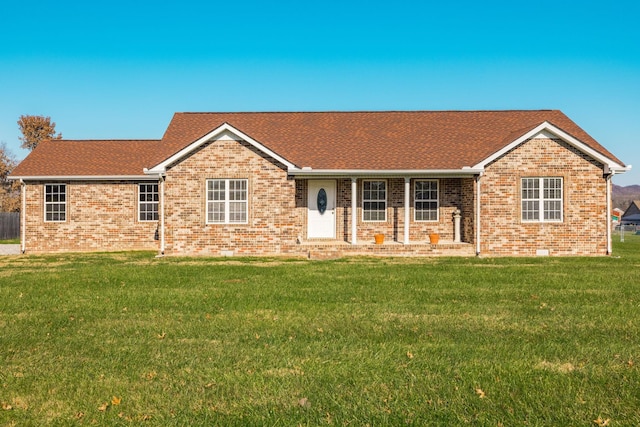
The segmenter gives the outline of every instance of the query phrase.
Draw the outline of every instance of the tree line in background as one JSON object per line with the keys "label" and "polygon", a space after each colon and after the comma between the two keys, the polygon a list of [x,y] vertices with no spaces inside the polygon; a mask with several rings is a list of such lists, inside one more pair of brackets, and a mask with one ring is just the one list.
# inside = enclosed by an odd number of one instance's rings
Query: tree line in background
{"label": "tree line in background", "polygon": [[[8,179],[8,176],[17,165],[18,163],[4,142],[0,142],[0,212],[18,212],[20,209],[20,182]],[[18,138],[22,141],[21,147],[26,149],[33,150],[41,142],[45,140],[56,139],[62,139],[62,133],[56,133],[55,127],[56,125],[49,116],[27,115],[21,115],[17,123],[22,136]]]}

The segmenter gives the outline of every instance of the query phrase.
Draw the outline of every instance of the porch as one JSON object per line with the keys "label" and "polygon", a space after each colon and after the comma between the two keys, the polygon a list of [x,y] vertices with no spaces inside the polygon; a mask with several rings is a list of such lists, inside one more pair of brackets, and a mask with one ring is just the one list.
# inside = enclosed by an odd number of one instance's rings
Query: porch
{"label": "porch", "polygon": [[[472,256],[476,255],[474,222],[476,185],[473,177],[447,176],[401,176],[368,177],[323,177],[316,179],[296,177],[297,207],[301,209],[305,226],[298,238],[299,249],[311,258],[335,258],[343,256]],[[381,244],[376,244],[373,236],[377,234],[385,234],[385,241]],[[429,234],[439,234],[438,244],[430,244]]]}

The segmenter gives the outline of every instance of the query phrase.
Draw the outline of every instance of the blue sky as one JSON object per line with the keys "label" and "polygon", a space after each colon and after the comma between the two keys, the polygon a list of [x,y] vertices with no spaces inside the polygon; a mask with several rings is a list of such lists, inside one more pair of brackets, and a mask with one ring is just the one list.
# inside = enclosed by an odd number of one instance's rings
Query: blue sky
{"label": "blue sky", "polygon": [[561,109],[624,162],[635,166],[632,172],[613,178],[620,185],[640,184],[640,31],[637,21],[640,11],[640,2],[634,1],[463,1],[331,1],[315,2],[201,1],[163,2],[119,0],[107,2],[54,1],[6,2],[0,18],[0,137],[19,160],[28,153],[19,148],[17,120],[21,114],[49,115],[67,139],[160,138],[175,111],[271,111]]}

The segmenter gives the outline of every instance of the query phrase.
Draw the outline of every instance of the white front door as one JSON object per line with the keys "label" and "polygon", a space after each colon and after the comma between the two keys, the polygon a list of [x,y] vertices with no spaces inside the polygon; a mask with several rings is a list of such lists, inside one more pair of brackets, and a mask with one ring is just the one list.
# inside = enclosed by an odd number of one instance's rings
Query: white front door
{"label": "white front door", "polygon": [[335,238],[336,232],[336,217],[335,213],[336,197],[336,180],[308,180],[308,238]]}

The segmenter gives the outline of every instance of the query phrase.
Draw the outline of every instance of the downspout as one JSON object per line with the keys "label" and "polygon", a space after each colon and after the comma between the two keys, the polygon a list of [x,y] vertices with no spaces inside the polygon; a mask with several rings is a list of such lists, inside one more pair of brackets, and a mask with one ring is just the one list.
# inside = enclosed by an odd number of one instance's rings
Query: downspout
{"label": "downspout", "polygon": [[612,178],[615,173],[614,171],[610,171],[612,172],[606,176],[606,183],[607,205],[607,213],[606,211],[607,218],[606,222],[607,232],[607,255],[612,255],[612,244],[611,221],[611,183]]}
{"label": "downspout", "polygon": [[159,255],[164,255],[165,251],[165,205],[164,184],[165,178],[161,175],[159,175],[160,197],[159,222],[160,222],[159,226],[160,230],[160,248]]}
{"label": "downspout", "polygon": [[351,195],[352,199],[351,214],[351,241],[352,245],[357,245],[357,178],[353,177],[351,179]]}
{"label": "downspout", "polygon": [[26,248],[26,184],[23,179],[20,179],[21,187],[21,220],[20,218],[21,224],[21,253],[25,254]]}
{"label": "downspout", "polygon": [[410,177],[405,177],[404,188],[404,236],[403,241],[405,245],[409,245],[409,235],[410,213]]}
{"label": "downspout", "polygon": [[480,257],[481,249],[481,245],[480,238],[481,234],[480,230],[481,226],[480,227],[481,219],[481,203],[480,199],[481,193],[481,178],[482,174],[478,174],[476,177],[476,255]]}

